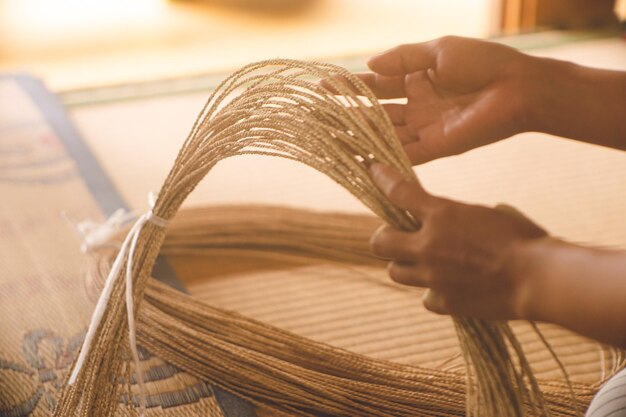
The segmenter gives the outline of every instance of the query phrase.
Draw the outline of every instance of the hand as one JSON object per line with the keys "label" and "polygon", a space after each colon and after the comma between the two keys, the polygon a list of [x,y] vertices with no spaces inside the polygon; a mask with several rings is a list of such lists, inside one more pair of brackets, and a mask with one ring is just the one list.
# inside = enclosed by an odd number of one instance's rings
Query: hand
{"label": "hand", "polygon": [[459,203],[430,195],[422,189],[419,183],[406,181],[396,170],[380,164],[374,164],[371,169],[374,181],[394,205],[407,211],[422,222],[421,230],[413,232],[400,231],[387,226],[382,227],[372,236],[371,245],[374,253],[378,256],[389,259],[389,274],[393,280],[403,284],[431,288],[429,294],[424,301],[426,308],[437,313],[476,317],[488,319],[514,319],[521,318],[527,291],[523,263],[516,259],[516,250],[526,242],[547,236],[545,231],[511,208],[497,209]]}
{"label": "hand", "polygon": [[407,104],[388,103],[384,105],[413,164],[421,164],[437,158],[461,153],[480,146],[485,145],[527,130],[525,105],[526,83],[526,70],[532,61],[529,57],[511,48],[491,42],[455,37],[445,37],[430,42],[402,45],[371,58],[367,64],[374,73],[359,74],[360,78],[369,86],[380,99],[407,98]]}

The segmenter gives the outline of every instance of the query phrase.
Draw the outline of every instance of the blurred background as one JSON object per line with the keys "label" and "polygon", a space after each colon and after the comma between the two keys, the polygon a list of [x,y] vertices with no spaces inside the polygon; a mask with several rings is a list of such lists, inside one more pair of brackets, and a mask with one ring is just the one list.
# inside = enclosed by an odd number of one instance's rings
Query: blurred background
{"label": "blurred background", "polygon": [[[532,54],[576,62],[584,65],[626,70],[626,41],[620,20],[625,14],[625,0],[165,0],[0,0],[0,140],[4,130],[8,136],[0,147],[0,174],[20,175],[34,154],[50,159],[51,134],[45,118],[54,107],[50,100],[43,100],[7,74],[27,74],[38,79],[54,94],[58,113],[65,114],[68,125],[73,126],[95,159],[85,162],[84,154],[74,152],[77,165],[100,166],[128,207],[144,211],[147,191],[158,190],[194,120],[213,88],[233,70],[249,62],[276,57],[318,60],[338,64],[352,71],[364,71],[369,56],[399,44],[424,41],[448,34],[493,39]],[[529,132],[497,144],[415,168],[429,191],[463,201],[492,205],[503,202],[516,206],[557,235],[575,240],[625,245],[626,171],[622,153]],[[323,210],[364,211],[364,206],[332,181],[309,168],[291,161],[253,156],[237,158],[220,163],[185,202],[189,205],[250,202],[296,206]],[[18,128],[26,123],[39,124],[49,135],[38,136]],[[32,139],[32,150],[22,153],[25,135]],[[89,217],[84,213],[74,213],[75,218]],[[561,207],[568,207],[569,216],[564,216]],[[15,196],[16,187],[6,193]]]}
{"label": "blurred background", "polygon": [[476,37],[495,37],[555,29],[583,31],[617,26],[618,20],[613,10],[619,6],[614,0],[272,0],[131,0],[0,0],[0,71],[26,70],[42,78],[52,90],[61,91],[88,87],[163,79],[226,71],[252,61],[272,57],[344,61],[350,57],[362,57],[401,43],[421,41],[448,34]]}

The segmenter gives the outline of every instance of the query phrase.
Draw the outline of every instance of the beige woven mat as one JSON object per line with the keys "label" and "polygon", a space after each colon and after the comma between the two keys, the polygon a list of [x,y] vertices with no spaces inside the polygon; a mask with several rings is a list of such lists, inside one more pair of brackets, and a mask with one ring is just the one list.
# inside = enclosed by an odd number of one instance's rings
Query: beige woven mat
{"label": "beige woven mat", "polygon": [[[356,266],[313,262],[307,265],[284,267],[288,260],[279,261],[274,269],[265,264],[263,271],[251,271],[259,265],[251,264],[249,272],[229,272],[223,266],[217,274],[214,267],[220,264],[241,264],[244,253],[233,253],[231,257],[219,254],[219,261],[209,256],[200,260],[170,258],[174,265],[185,264],[183,278],[188,277],[187,285],[190,293],[212,305],[235,310],[251,317],[326,343],[376,358],[429,367],[464,371],[457,340],[450,318],[425,311],[420,302],[421,290],[411,289],[390,283],[384,267]],[[616,365],[612,360],[612,351],[554,325],[540,324],[541,329],[556,351],[574,381],[589,383],[597,382]],[[517,322],[513,326],[539,379],[562,379],[563,375],[545,347],[527,323]]]}
{"label": "beige woven mat", "polygon": [[[59,390],[81,343],[93,306],[86,296],[85,285],[86,257],[79,252],[80,241],[75,231],[60,215],[65,211],[70,218],[102,220],[108,204],[120,205],[120,200],[113,199],[105,179],[99,176],[95,163],[63,117],[63,112],[54,99],[35,79],[23,76],[0,76],[0,217],[0,415],[10,417],[33,416],[37,417],[50,416]],[[211,387],[142,350],[142,360],[148,383],[149,415],[176,417],[203,415],[213,417],[223,417]],[[73,157],[82,154],[81,162],[77,164]]]}

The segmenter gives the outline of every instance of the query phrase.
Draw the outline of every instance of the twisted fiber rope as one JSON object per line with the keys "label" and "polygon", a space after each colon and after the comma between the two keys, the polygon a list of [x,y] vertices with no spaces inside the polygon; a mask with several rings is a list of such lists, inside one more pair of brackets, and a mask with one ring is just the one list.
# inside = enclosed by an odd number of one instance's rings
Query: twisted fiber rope
{"label": "twisted fiber rope", "polygon": [[[264,394],[262,403],[253,393],[276,384],[267,374],[284,374],[285,379],[301,375],[303,368],[363,381],[368,376],[374,383],[364,389],[365,395],[374,400],[364,403],[369,409],[346,410],[341,404],[323,408],[325,412],[334,415],[420,415],[455,416],[463,415],[465,410],[464,376],[456,372],[422,368],[373,359],[315,342],[229,311],[212,307],[210,312],[202,311],[204,331],[216,336],[218,342],[213,338],[204,338],[199,346],[204,356],[179,355],[179,343],[171,344],[171,339],[182,337],[175,321],[164,327],[155,327],[153,322],[164,323],[173,315],[184,321],[190,318],[188,310],[172,310],[170,295],[176,297],[180,294],[155,281],[150,281],[146,293],[146,300],[139,323],[142,330],[139,335],[142,345],[159,356],[175,363],[202,379],[213,381],[271,410],[271,415],[312,415],[301,408],[295,410],[284,405],[294,395],[294,401],[303,402],[302,393],[293,390],[292,384],[287,385],[288,395],[275,388],[270,391],[271,397]],[[322,214],[284,208],[260,206],[211,207],[181,211],[172,223],[160,253],[168,255],[214,256],[221,253],[232,255],[238,253],[258,259],[272,259],[278,265],[319,259],[324,263],[332,262],[350,265],[369,265],[384,268],[384,262],[373,257],[368,249],[368,237],[378,224],[373,217],[338,214]],[[555,381],[541,381],[548,406],[553,415],[573,415],[568,383]],[[95,287],[101,287],[116,252],[103,246],[93,257],[91,276],[95,279]],[[601,384],[572,384],[573,393],[580,403],[587,404]],[[400,397],[411,407],[402,413],[381,408],[377,400],[388,397],[396,403]],[[236,355],[224,355],[215,343],[224,343],[229,348],[241,348]],[[203,361],[208,353],[220,369],[207,368]],[[317,411],[322,409],[315,398],[304,398]],[[321,388],[316,381],[304,391],[306,395]],[[147,307],[151,305],[149,322],[144,321]],[[259,368],[258,361],[269,364],[270,368]],[[207,306],[194,300],[203,311]],[[270,334],[272,343],[263,338]],[[311,385],[306,377],[302,383]],[[611,354],[618,362],[621,357]]]}
{"label": "twisted fiber rope", "polygon": [[[257,403],[271,404],[278,414],[366,416],[458,415],[458,396],[467,389],[466,415],[497,416],[550,415],[549,407],[515,336],[506,323],[464,318],[453,318],[467,367],[467,382],[444,372],[378,361],[298,337],[289,333],[240,316],[215,309],[148,279],[165,237],[165,228],[147,222],[138,234],[131,270],[134,309],[139,313],[139,337],[142,344],[185,371],[219,385]],[[358,198],[378,216],[400,230],[418,230],[420,221],[393,206],[371,181],[367,167],[374,161],[392,166],[409,180],[416,179],[385,110],[365,85],[347,71],[334,65],[286,60],[269,60],[246,66],[228,77],[209,98],[181,149],[151,212],[164,222],[173,218],[187,196],[218,161],[233,156],[251,154],[283,157],[304,163],[326,174]],[[125,282],[121,271],[115,282],[105,313],[74,384],[65,387],[54,416],[113,416],[123,387],[117,383],[122,375],[130,373],[128,359],[128,325],[124,300]],[[318,84],[320,78],[328,81],[335,95]],[[551,410],[564,413],[562,402]]]}

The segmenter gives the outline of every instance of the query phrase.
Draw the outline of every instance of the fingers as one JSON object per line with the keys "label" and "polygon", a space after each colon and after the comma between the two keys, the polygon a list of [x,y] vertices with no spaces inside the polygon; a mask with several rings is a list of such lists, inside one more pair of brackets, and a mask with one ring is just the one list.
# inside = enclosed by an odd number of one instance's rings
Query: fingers
{"label": "fingers", "polygon": [[406,97],[405,82],[404,76],[384,76],[373,73],[360,73],[356,74],[373,92],[378,99],[389,99]]}
{"label": "fingers", "polygon": [[[419,140],[419,135],[416,134],[406,126],[395,126],[395,131],[401,143],[406,146],[414,142]],[[405,151],[406,153],[406,148]]]}
{"label": "fingers", "polygon": [[538,238],[543,237],[548,235],[548,232],[542,227],[538,225],[531,219],[521,212],[514,207],[504,203],[500,203],[495,206],[495,210],[506,213],[517,219],[521,224],[525,225],[524,235],[529,238]]}
{"label": "fingers", "polygon": [[[360,95],[364,95],[362,86],[356,85],[354,81],[350,80],[348,77],[340,75],[336,75],[331,77],[319,80],[319,85],[330,93],[335,95],[339,95],[346,94],[346,90],[353,94]],[[362,74],[354,74],[362,79]],[[369,84],[366,81],[365,84]]]}
{"label": "fingers", "polygon": [[422,266],[419,263],[393,261],[388,264],[388,273],[392,280],[400,284],[418,287],[424,287],[429,288],[432,284],[432,274],[430,269]]}
{"label": "fingers", "polygon": [[423,70],[434,67],[436,58],[434,47],[432,42],[401,45],[384,52],[371,58],[367,64],[372,71],[378,74],[386,76],[402,76],[416,71]]}
{"label": "fingers", "polygon": [[394,126],[396,133],[402,144],[406,145],[419,139],[419,136],[415,130],[410,128],[406,124],[406,105],[394,103],[383,104],[384,111],[385,110]]}
{"label": "fingers", "polygon": [[396,131],[403,144],[405,152],[413,165],[419,165],[443,157],[453,155],[455,152],[445,149],[438,143],[432,139],[428,132],[429,129],[423,129],[418,136],[415,135],[408,132],[404,134],[404,140],[400,135],[398,127]]}
{"label": "fingers", "polygon": [[424,190],[417,180],[407,180],[401,174],[391,167],[378,163],[372,165],[370,169],[373,180],[378,187],[388,198],[393,205],[401,209],[408,211],[417,218],[421,218],[434,198]]}
{"label": "fingers", "polygon": [[514,207],[508,204],[504,203],[498,203],[494,208],[499,211],[507,213],[517,218],[522,221],[530,223],[534,223],[533,220],[532,220],[523,213]]}
{"label": "fingers", "polygon": [[400,140],[404,145],[417,141],[419,137],[415,130],[409,128],[406,124],[406,105],[393,103],[383,104],[384,111],[385,110],[394,126],[396,134]]}
{"label": "fingers", "polygon": [[462,316],[479,318],[489,320],[503,320],[503,318],[510,320],[521,318],[511,311],[504,296],[494,296],[490,294],[463,292],[465,293],[444,291],[428,288],[422,296],[424,307],[428,310],[437,314]]}
{"label": "fingers", "polygon": [[409,262],[415,262],[417,255],[416,245],[414,239],[414,233],[397,230],[385,225],[379,228],[372,236],[370,240],[370,245],[374,254],[379,257],[386,259],[391,259]]}
{"label": "fingers", "polygon": [[406,105],[402,104],[392,103],[387,103],[382,106],[389,116],[391,120],[394,125],[406,125]]}
{"label": "fingers", "polygon": [[[390,77],[372,73],[356,73],[355,75],[371,90],[377,98],[382,99],[402,98],[406,96],[404,76],[398,76]],[[352,93],[359,94],[363,93],[359,87],[358,87],[346,77],[342,76],[335,76],[331,78],[320,80],[320,86],[326,89],[332,94],[338,95],[342,93],[339,89],[344,88],[349,89]]]}

